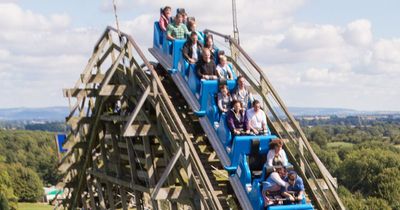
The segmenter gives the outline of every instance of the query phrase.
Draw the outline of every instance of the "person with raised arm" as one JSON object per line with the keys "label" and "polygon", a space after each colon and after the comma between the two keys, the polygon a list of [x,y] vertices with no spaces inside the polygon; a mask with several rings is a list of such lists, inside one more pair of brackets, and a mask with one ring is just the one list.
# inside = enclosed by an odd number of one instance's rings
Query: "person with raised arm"
{"label": "person with raised arm", "polygon": [[286,182],[284,180],[287,174],[286,168],[281,164],[278,164],[278,165],[274,167],[274,171],[270,174],[266,180],[266,181],[262,182],[262,194],[265,202],[265,206],[276,204],[282,204],[283,202],[282,195],[281,197],[281,192],[282,192],[286,191],[287,187],[289,184]]}

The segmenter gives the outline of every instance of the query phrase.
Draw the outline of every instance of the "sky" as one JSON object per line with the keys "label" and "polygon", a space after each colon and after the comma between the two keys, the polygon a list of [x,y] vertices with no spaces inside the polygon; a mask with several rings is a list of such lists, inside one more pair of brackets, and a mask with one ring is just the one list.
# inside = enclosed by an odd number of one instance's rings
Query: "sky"
{"label": "sky", "polygon": [[[322,1],[312,0],[237,0],[238,17],[241,45],[262,68],[287,106],[310,107],[324,107],[347,108],[365,111],[400,111],[400,28],[398,24],[400,20],[400,2],[396,0],[374,1],[351,0]],[[91,55],[94,45],[107,25],[115,25],[111,0],[0,0],[0,108],[65,106],[69,103],[62,95],[62,89],[72,87],[75,83]],[[197,1],[159,0],[117,0],[118,17],[123,31],[132,35],[144,52],[152,45],[152,23],[159,18],[159,8],[167,5],[186,8],[189,15],[196,17],[199,29],[209,28],[228,34],[232,34],[231,1],[225,0],[216,1],[208,0]]]}

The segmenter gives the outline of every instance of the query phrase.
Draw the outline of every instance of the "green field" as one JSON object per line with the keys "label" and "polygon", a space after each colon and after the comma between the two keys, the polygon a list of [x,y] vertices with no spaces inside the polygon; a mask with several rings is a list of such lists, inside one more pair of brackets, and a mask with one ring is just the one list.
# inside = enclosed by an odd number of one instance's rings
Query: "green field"
{"label": "green field", "polygon": [[46,203],[18,203],[18,210],[53,210],[54,207]]}
{"label": "green field", "polygon": [[345,148],[352,147],[353,145],[352,143],[344,142],[331,142],[327,144],[328,148],[336,148],[341,147]]}

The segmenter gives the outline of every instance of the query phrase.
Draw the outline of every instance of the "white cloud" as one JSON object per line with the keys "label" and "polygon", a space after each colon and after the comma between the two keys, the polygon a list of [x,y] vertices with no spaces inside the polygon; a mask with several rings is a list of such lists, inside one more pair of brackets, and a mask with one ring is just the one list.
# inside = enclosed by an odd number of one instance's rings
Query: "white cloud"
{"label": "white cloud", "polygon": [[0,20],[0,26],[2,30],[33,31],[46,30],[54,28],[64,28],[69,25],[70,20],[68,16],[64,14],[56,14],[49,18],[46,17],[40,14],[37,14],[29,10],[24,10],[15,3],[0,3],[0,13],[2,18]]}
{"label": "white cloud", "polygon": [[18,5],[14,3],[0,3],[0,27],[3,29],[0,35],[0,59],[1,63],[0,68],[0,93],[2,97],[1,107],[30,106],[44,106],[64,104],[65,100],[62,97],[61,88],[70,86],[76,79],[87,61],[91,50],[100,33],[95,29],[86,28],[82,29],[71,28],[70,23],[70,17],[65,14],[52,14],[47,16],[23,9]]}
{"label": "white cloud", "polygon": [[372,43],[373,39],[372,32],[371,28],[372,28],[370,21],[365,19],[361,19],[352,22],[348,24],[345,30],[344,37],[348,42],[348,43],[353,44],[357,46],[363,47],[367,47]]}

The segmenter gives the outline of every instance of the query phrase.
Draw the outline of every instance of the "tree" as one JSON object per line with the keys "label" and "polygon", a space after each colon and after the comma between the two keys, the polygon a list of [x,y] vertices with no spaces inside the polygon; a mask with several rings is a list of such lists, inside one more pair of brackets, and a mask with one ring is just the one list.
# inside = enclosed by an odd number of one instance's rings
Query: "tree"
{"label": "tree", "polygon": [[19,201],[34,202],[36,201],[44,195],[43,189],[43,185],[38,175],[32,170],[28,168],[24,167],[20,164],[12,164],[9,169],[9,173],[11,177],[14,190],[16,195],[19,199]]}
{"label": "tree", "polygon": [[386,200],[374,197],[369,197],[365,198],[364,199],[362,194],[357,192],[358,193],[352,193],[342,186],[339,186],[338,191],[339,195],[341,198],[344,204],[348,210],[357,210],[361,209],[370,210],[377,210],[375,209],[384,210],[389,210],[393,209],[391,207]]}
{"label": "tree", "polygon": [[9,210],[8,202],[6,196],[0,192],[0,210]]}
{"label": "tree", "polygon": [[400,209],[400,169],[396,168],[387,168],[383,170],[383,172],[378,175],[376,179],[377,181],[377,185],[375,189],[374,195],[379,198],[382,198],[388,201],[388,202],[393,209]]}
{"label": "tree", "polygon": [[368,210],[377,210],[375,209],[384,210],[392,210],[391,206],[390,206],[386,200],[378,198],[372,197],[368,197],[365,201],[365,209]]}
{"label": "tree", "polygon": [[[353,151],[347,155],[346,154],[346,158],[338,169],[337,172],[339,182],[345,185],[349,189],[353,192],[360,191],[363,195],[368,196],[374,195],[375,190],[378,185],[379,187],[379,180],[378,178],[383,171],[388,168],[400,168],[400,156],[399,154],[389,150],[385,150],[378,148],[373,149],[369,148],[362,148],[362,149]],[[396,176],[399,180],[400,177]]]}
{"label": "tree", "polygon": [[36,131],[0,131],[0,162],[2,161],[9,164],[18,163],[25,167],[30,168],[37,173],[46,185],[49,184],[54,185],[57,183],[59,176],[57,170],[57,152],[54,138],[54,134],[46,132]]}
{"label": "tree", "polygon": [[327,137],[328,135],[322,128],[316,127],[310,134],[310,139],[315,142],[322,148],[326,147],[328,141]]}
{"label": "tree", "polygon": [[17,198],[14,193],[14,191],[12,185],[12,181],[10,176],[8,173],[8,166],[4,164],[0,163],[0,195],[4,196],[1,198],[6,201],[0,201],[0,206],[3,205],[5,206],[6,205],[12,209],[16,209],[17,207]]}

